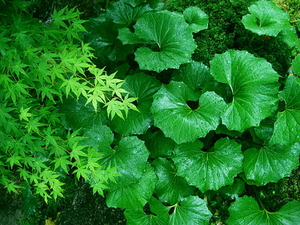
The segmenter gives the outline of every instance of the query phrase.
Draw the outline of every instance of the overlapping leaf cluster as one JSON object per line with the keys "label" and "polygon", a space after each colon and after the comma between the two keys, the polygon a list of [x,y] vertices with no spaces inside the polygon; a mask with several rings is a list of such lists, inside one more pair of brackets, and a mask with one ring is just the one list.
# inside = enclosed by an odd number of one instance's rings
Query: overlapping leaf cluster
{"label": "overlapping leaf cluster", "polygon": [[79,18],[80,13],[73,9],[69,10],[65,8],[59,11],[54,11],[52,17],[43,22],[33,18],[26,10],[26,6],[22,5],[17,1],[1,2],[0,25],[0,151],[0,167],[1,173],[0,184],[10,191],[17,192],[24,183],[29,183],[35,193],[42,196],[46,202],[50,198],[63,197],[64,179],[68,174],[74,174],[79,179],[84,178],[94,183],[94,190],[101,194],[105,187],[104,183],[116,176],[114,167],[104,169],[98,161],[101,156],[94,148],[81,144],[85,138],[79,133],[78,129],[66,130],[61,122],[61,114],[58,109],[58,103],[65,104],[67,98],[84,99],[84,104],[91,107],[91,114],[106,107],[108,115],[112,117],[116,114],[122,117],[131,108],[136,108],[131,102],[135,99],[130,98],[122,87],[123,81],[115,78],[115,74],[108,75],[103,69],[98,69],[92,61],[94,57],[92,48],[81,41],[79,34],[86,31],[83,25],[84,21]]}
{"label": "overlapping leaf cluster", "polygon": [[[192,34],[207,28],[208,19],[205,13],[197,7],[187,8],[182,14],[163,10],[160,5],[155,5],[141,1],[122,0],[115,3],[97,18],[91,20],[88,27],[89,32],[86,38],[96,50],[97,56],[107,60],[115,65],[127,64],[124,89],[138,99],[134,103],[139,111],[129,110],[127,119],[102,120],[94,118],[88,118],[100,124],[96,126],[85,126],[85,121],[78,122],[75,126],[84,126],[85,134],[89,139],[87,143],[103,155],[101,163],[105,168],[118,167],[117,171],[121,176],[116,178],[116,183],[109,183],[110,189],[107,194],[107,205],[124,209],[128,224],[208,224],[212,215],[208,208],[209,203],[202,199],[210,191],[221,191],[229,194],[230,190],[241,187],[240,195],[245,193],[245,185],[261,186],[287,176],[299,166],[300,136],[299,98],[300,80],[296,75],[281,77],[275,72],[270,63],[243,50],[230,50],[215,56],[208,67],[201,63],[192,60],[192,55],[196,47]],[[291,202],[274,214],[259,208],[253,198],[245,196],[237,200],[230,208],[230,218],[227,224],[247,224],[251,220],[259,224],[262,217],[265,224],[292,223],[300,219],[297,210],[300,202]],[[288,17],[277,8],[270,10],[280,14],[280,23],[268,22],[268,3],[261,1],[248,9],[253,15],[242,20],[245,26],[256,17],[261,22],[255,25],[254,33],[260,29],[274,32],[258,34],[276,35],[289,27]],[[74,112],[73,116],[80,117],[83,109],[71,103],[63,110]],[[299,57],[294,60],[293,67],[297,75],[299,63]],[[66,120],[69,125],[72,116],[66,116]],[[149,210],[144,210],[143,206],[149,206]],[[166,74],[170,77],[165,81]]]}

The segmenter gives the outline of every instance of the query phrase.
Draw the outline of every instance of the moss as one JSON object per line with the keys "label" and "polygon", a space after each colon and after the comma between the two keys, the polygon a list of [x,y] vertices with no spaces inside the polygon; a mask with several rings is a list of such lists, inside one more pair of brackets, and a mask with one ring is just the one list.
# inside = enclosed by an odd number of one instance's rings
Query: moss
{"label": "moss", "polygon": [[274,0],[275,3],[281,8],[289,14],[291,19],[291,23],[294,25],[299,22],[300,22],[300,1],[298,0]]}

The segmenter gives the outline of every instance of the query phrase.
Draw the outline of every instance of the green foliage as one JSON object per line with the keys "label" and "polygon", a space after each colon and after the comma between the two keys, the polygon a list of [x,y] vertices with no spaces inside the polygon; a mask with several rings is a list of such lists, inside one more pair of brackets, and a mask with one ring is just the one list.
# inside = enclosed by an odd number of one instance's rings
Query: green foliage
{"label": "green foliage", "polygon": [[[34,193],[43,197],[46,202],[51,198],[63,197],[64,181],[67,175],[74,175],[78,180],[82,178],[94,184],[94,190],[102,194],[106,182],[117,175],[112,168],[103,169],[99,161],[101,154],[91,147],[80,143],[86,138],[80,135],[77,129],[67,130],[62,126],[58,104],[63,104],[71,98],[83,98],[86,105],[91,105],[94,112],[90,112],[91,115],[105,107],[108,115],[112,117],[116,114],[122,118],[129,108],[136,109],[132,103],[135,99],[128,96],[122,87],[123,81],[115,78],[115,74],[108,75],[103,69],[99,69],[92,61],[94,57],[92,47],[80,41],[80,33],[85,32],[83,25],[84,21],[79,18],[80,13],[74,9],[69,10],[65,8],[59,11],[54,11],[49,21],[40,22],[25,12],[21,12],[18,7],[26,11],[25,7],[7,4],[7,14],[1,16],[0,86],[0,124],[1,178],[0,183],[9,191],[18,192],[24,182],[29,183]],[[11,9],[12,14],[8,13]]]}
{"label": "green foliage", "polygon": [[[1,85],[9,86],[13,82],[20,83],[7,92],[0,92],[0,97],[7,101],[1,108],[0,123],[6,123],[2,147],[14,146],[2,163],[7,173],[16,168],[28,182],[37,185],[36,189],[42,196],[49,195],[47,188],[58,187],[56,193],[58,198],[63,180],[59,178],[72,171],[75,178],[83,179],[90,184],[94,192],[105,194],[107,206],[124,209],[128,224],[214,224],[226,222],[230,224],[270,224],[275,223],[296,224],[299,202],[284,197],[284,201],[279,197],[274,200],[273,190],[265,191],[289,176],[299,165],[299,91],[299,57],[291,57],[297,46],[290,44],[281,49],[289,37],[289,32],[272,37],[259,36],[246,29],[241,22],[251,2],[242,0],[222,1],[169,1],[168,8],[174,7],[178,12],[163,10],[161,4],[155,4],[151,1],[122,0],[110,5],[107,10],[84,25],[88,31],[83,38],[95,48],[95,59],[88,44],[80,44],[79,36],[67,36],[65,42],[61,39],[58,46],[70,45],[75,47],[56,56],[50,47],[42,51],[48,60],[58,56],[55,72],[67,68],[69,72],[57,72],[49,78],[52,84],[46,80],[36,81],[33,73],[28,82],[23,83],[25,75],[30,74],[30,61],[23,60],[18,67],[9,66],[9,74],[15,73],[16,80],[3,79]],[[6,133],[16,133],[23,129],[27,132],[26,140],[33,150],[37,147],[33,169],[38,172],[29,174],[27,167],[34,163],[18,152],[24,141],[7,143]],[[109,74],[97,68],[105,63],[110,71],[120,68],[120,73]],[[45,29],[55,29],[55,21],[40,25]],[[70,22],[59,22],[57,26],[69,30]],[[2,45],[6,46],[11,40],[4,32]],[[21,97],[27,95],[27,99],[35,98],[25,105]],[[83,49],[83,55],[88,54],[87,61],[79,61]],[[271,55],[272,60],[262,58],[261,55]],[[16,184],[8,182],[7,187],[13,189]],[[252,15],[265,13],[250,10]],[[204,12],[208,15],[210,21],[206,31],[207,18]]]}

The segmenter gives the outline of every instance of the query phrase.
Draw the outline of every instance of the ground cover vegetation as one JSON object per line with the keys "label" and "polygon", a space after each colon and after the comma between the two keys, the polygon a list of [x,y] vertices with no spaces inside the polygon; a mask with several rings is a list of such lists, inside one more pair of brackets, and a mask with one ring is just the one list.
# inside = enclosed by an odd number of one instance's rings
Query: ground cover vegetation
{"label": "ground cover vegetation", "polygon": [[117,1],[99,1],[99,13],[85,21],[79,19],[79,12],[74,9],[55,10],[48,17],[43,10],[35,11],[35,18],[25,10],[34,6],[24,6],[24,2],[16,1],[12,4],[2,1],[13,13],[1,12],[1,51],[1,65],[0,95],[2,99],[1,112],[1,184],[10,191],[23,190],[23,196],[40,195],[45,201],[57,206],[61,203],[65,184],[74,185],[74,179],[90,185],[95,194],[104,194],[108,207],[123,209],[128,224],[298,224],[300,220],[299,184],[300,122],[300,60],[299,23],[297,15],[297,4],[292,1],[284,2],[274,1],[289,13],[284,12],[273,1],[215,0],[159,1],[121,0]]}

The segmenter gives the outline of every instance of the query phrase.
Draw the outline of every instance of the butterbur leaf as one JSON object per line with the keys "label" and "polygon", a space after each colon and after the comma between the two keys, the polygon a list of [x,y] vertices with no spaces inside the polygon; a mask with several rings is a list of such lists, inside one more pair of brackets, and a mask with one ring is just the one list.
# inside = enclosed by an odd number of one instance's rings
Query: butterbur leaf
{"label": "butterbur leaf", "polygon": [[152,10],[149,5],[145,5],[137,6],[134,7],[124,1],[118,1],[113,4],[113,6],[107,9],[107,14],[108,18],[112,19],[114,23],[119,24],[121,24],[127,26],[131,25],[142,15],[148,11]]}
{"label": "butterbur leaf", "polygon": [[217,141],[212,149],[208,151],[203,151],[203,144],[198,140],[192,143],[187,143],[180,145],[175,149],[175,153],[172,158],[178,170],[178,175],[185,177],[187,181],[190,185],[194,185],[203,192],[210,190],[217,190],[223,186],[232,184],[236,175],[242,171],[242,162],[243,156],[241,150],[241,145],[227,138],[224,138]]}
{"label": "butterbur leaf", "polygon": [[173,73],[173,79],[176,81],[183,81],[184,83],[195,91],[197,90],[204,89],[207,85],[207,84],[214,78],[210,75],[209,68],[202,63],[194,61],[193,62],[186,64],[181,65],[180,68]]}
{"label": "butterbur leaf", "polygon": [[153,133],[148,130],[144,138],[146,147],[150,152],[150,157],[154,158],[161,157],[167,157],[171,155],[172,154],[176,144],[172,139],[165,137],[162,131],[160,130],[157,131]]}
{"label": "butterbur leaf", "polygon": [[277,146],[266,146],[258,150],[254,148],[249,149],[244,152],[244,156],[243,167],[246,178],[250,180],[254,180],[257,185],[264,185],[269,182],[276,182],[280,179],[290,174],[292,170],[296,168],[299,164],[298,159],[298,147],[290,147],[275,145]]}
{"label": "butterbur leaf", "polygon": [[113,149],[109,147],[103,146],[103,149],[100,151],[103,155],[101,159],[99,159],[99,164],[107,168],[111,168],[115,167],[119,168],[115,171],[122,176],[116,177],[116,184],[112,184],[111,189],[115,190],[121,187],[126,186],[133,182],[136,182],[143,174],[145,169],[148,165],[147,161],[149,153],[143,142],[136,137],[126,137],[121,139],[117,145]]}
{"label": "butterbur leaf", "polygon": [[292,68],[297,75],[300,76],[300,54],[298,54],[293,61],[292,66]]}
{"label": "butterbur leaf", "polygon": [[[143,208],[127,209],[124,213],[128,225],[141,225],[139,224],[148,225],[165,225],[167,221],[169,215],[168,214],[168,208],[165,206],[158,200],[152,196],[148,201],[148,205],[145,205],[150,207],[145,209],[149,212],[145,212]],[[150,208],[150,212],[148,211],[149,209],[147,209]]]}
{"label": "butterbur leaf", "polygon": [[210,211],[208,209],[205,201],[196,196],[189,196],[178,204],[175,204],[172,208],[174,209],[171,209],[173,212],[170,216],[167,224],[178,225],[189,224],[202,225],[209,224],[209,221],[212,215]]}
{"label": "butterbur leaf", "polygon": [[264,59],[255,57],[251,54],[245,51],[230,50],[225,53],[215,56],[211,63],[211,72],[214,78],[219,82],[227,84],[230,87],[232,96],[232,101],[228,103],[222,117],[222,122],[230,130],[236,130],[241,132],[252,126],[259,126],[260,121],[268,117],[276,110],[277,106],[278,97],[277,97],[279,85],[278,80],[278,76],[272,68],[271,64]]}
{"label": "butterbur leaf", "polygon": [[[204,137],[210,131],[216,129],[219,124],[219,117],[225,105],[223,99],[213,92],[206,92],[199,97],[199,93],[195,92],[185,84],[181,82],[176,82],[172,81],[169,85],[165,85],[154,95],[154,99],[151,110],[154,117],[154,124],[162,130],[166,137],[170,137],[172,139],[178,144],[193,141],[200,137]],[[189,107],[188,103],[192,103],[193,105]]]}
{"label": "butterbur leaf", "polygon": [[196,33],[200,31],[208,28],[208,15],[199,8],[194,6],[188,8],[183,12],[184,18],[190,25],[192,32]]}
{"label": "butterbur leaf", "polygon": [[153,167],[149,166],[143,171],[145,171],[142,175],[140,179],[136,179],[135,182],[129,183],[125,186],[119,187],[113,190],[109,191],[109,194],[107,195],[106,202],[109,207],[132,209],[135,209],[144,206],[150,198],[154,191],[155,184],[157,179],[153,170]]}
{"label": "butterbur leaf", "polygon": [[62,121],[66,129],[70,129],[74,130],[83,129],[81,130],[87,129],[95,125],[99,125],[99,126],[105,123],[107,119],[106,113],[105,110],[99,112],[95,112],[93,107],[92,104],[85,105],[86,101],[85,97],[80,97],[78,101],[75,99],[71,98],[65,99],[61,105],[60,106],[60,111],[63,115],[62,117]]}
{"label": "butterbur leaf", "polygon": [[287,145],[295,143],[300,141],[300,83],[300,79],[294,76],[289,76],[286,81],[286,84],[283,91],[279,94],[279,98],[285,102],[285,108],[283,112],[278,112],[276,121],[274,125],[274,132],[272,137],[270,141],[273,144],[278,144]]}
{"label": "butterbur leaf", "polygon": [[141,134],[145,133],[152,124],[153,123],[150,108],[152,104],[153,98],[153,94],[159,89],[161,85],[158,80],[154,78],[144,74],[136,74],[134,75],[126,76],[123,88],[130,93],[132,97],[137,97],[137,107],[138,111],[133,110],[129,110],[128,114],[125,120],[118,117],[116,117],[113,119],[111,124],[113,129],[117,132],[123,135]]}
{"label": "butterbur leaf", "polygon": [[154,166],[156,175],[157,175],[158,179],[155,190],[156,195],[157,195],[160,200],[160,201],[165,202],[169,204],[173,204],[190,195],[195,191],[194,187],[188,185],[188,184],[184,178],[177,175],[177,170],[175,166],[172,161],[163,158],[159,158],[154,161],[153,161],[152,165]]}
{"label": "butterbur leaf", "polygon": [[246,29],[250,30],[255,33],[259,35],[266,35],[276,37],[280,31],[290,28],[289,18],[288,14],[277,7],[275,3],[270,1],[262,0],[257,2],[256,2],[248,8],[250,14],[243,16],[242,22]]}
{"label": "butterbur leaf", "polygon": [[300,207],[300,202],[296,201],[289,202],[276,212],[270,212],[264,209],[260,209],[258,203],[251,197],[246,196],[237,199],[229,208],[230,216],[226,223],[229,225],[277,225],[281,224],[284,225],[294,225],[299,224],[300,218],[300,213],[299,215]]}
{"label": "butterbur leaf", "polygon": [[142,70],[147,70],[159,72],[171,68],[179,68],[180,65],[191,61],[191,56],[196,47],[193,37],[188,25],[181,14],[166,11],[160,11],[162,12],[149,13],[140,18],[134,26],[135,34],[140,38],[147,42],[152,43],[152,46],[148,47],[139,47],[135,53],[135,59]]}

